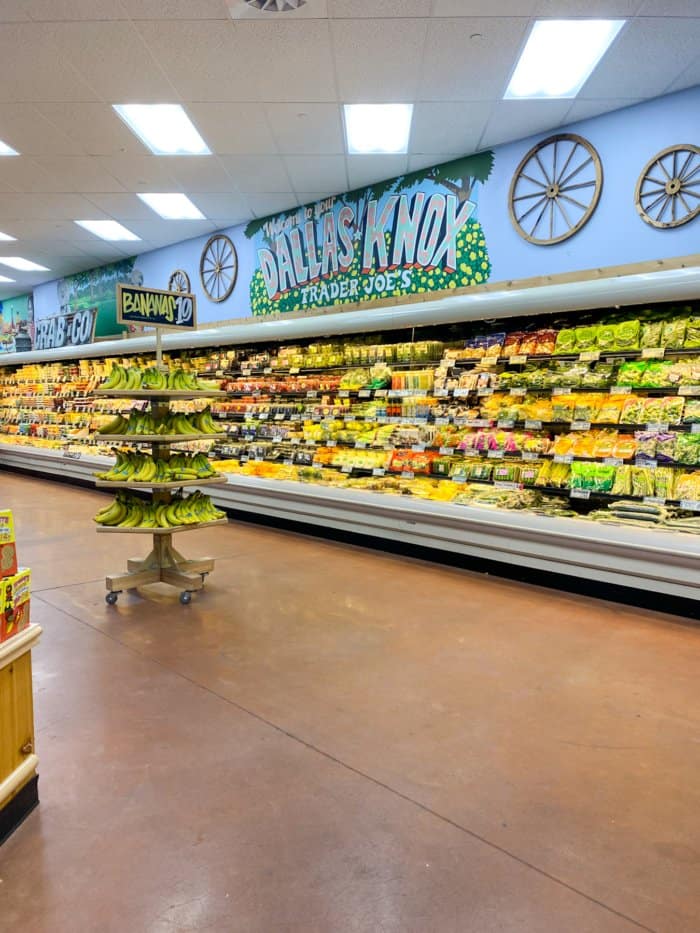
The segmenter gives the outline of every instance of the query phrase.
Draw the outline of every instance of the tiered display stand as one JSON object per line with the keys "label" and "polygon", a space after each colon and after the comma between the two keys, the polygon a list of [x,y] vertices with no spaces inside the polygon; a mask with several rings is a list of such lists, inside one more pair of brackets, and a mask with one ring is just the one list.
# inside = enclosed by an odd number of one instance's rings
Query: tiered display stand
{"label": "tiered display stand", "polygon": [[[147,557],[128,559],[126,572],[108,576],[106,580],[106,602],[110,605],[116,604],[120,592],[159,582],[163,582],[180,589],[180,603],[185,604],[191,602],[191,593],[203,588],[206,576],[215,568],[213,558],[187,559],[173,547],[172,538],[174,534],[228,523],[226,518],[214,521],[163,528],[152,528],[97,526],[98,533],[149,534],[153,536],[153,547]],[[168,415],[170,401],[206,399],[227,396],[225,392],[210,391],[192,392],[177,390],[117,390],[99,389],[94,393],[98,397],[141,399],[150,401],[153,420],[160,420]],[[226,482],[217,478],[160,482],[137,482],[96,480],[96,487],[115,489],[151,489],[154,504],[170,503],[173,490],[189,486],[198,487]],[[171,445],[196,440],[213,440],[225,438],[227,434],[151,435],[104,435],[110,441],[132,444],[150,444],[154,460],[168,458]]]}

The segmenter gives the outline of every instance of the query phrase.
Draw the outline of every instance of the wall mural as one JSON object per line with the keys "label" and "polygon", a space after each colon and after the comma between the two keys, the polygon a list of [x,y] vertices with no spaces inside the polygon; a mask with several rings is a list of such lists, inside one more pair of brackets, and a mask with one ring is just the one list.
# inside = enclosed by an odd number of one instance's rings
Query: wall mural
{"label": "wall mural", "polygon": [[34,334],[34,318],[33,299],[31,295],[24,295],[0,301],[0,353],[22,352],[32,349]]}
{"label": "wall mural", "polygon": [[95,337],[111,336],[120,332],[123,328],[117,322],[116,285],[121,284],[142,285],[145,277],[136,265],[136,258],[129,258],[104,266],[58,279],[55,283],[59,315],[69,315],[89,310],[96,311]]}
{"label": "wall mural", "polygon": [[299,311],[477,285],[488,280],[491,269],[484,233],[477,217],[478,189],[490,176],[494,162],[493,151],[485,152],[419,171],[249,223],[244,234],[254,245],[256,257],[250,288],[251,309],[254,315]]}

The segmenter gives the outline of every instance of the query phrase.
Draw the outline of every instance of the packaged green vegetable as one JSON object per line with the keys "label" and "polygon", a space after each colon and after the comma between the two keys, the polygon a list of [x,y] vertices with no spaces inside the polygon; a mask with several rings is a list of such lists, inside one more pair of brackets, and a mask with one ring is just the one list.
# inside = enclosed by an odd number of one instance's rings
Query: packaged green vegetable
{"label": "packaged green vegetable", "polygon": [[597,346],[597,336],[598,328],[594,326],[580,326],[575,329],[576,350],[580,352],[593,349]]}
{"label": "packaged green vegetable", "polygon": [[700,464],[700,435],[692,434],[677,434],[674,449],[674,459],[679,463],[696,466]]}
{"label": "packaged green vegetable", "polygon": [[540,486],[548,486],[550,483],[552,468],[554,464],[550,459],[541,464],[540,468],[535,481],[535,485]]}
{"label": "packaged green vegetable", "polygon": [[661,343],[660,345],[668,349],[680,349],[683,347],[686,335],[687,320],[683,318],[676,318],[664,323],[662,332]]}
{"label": "packaged green vegetable", "polygon": [[684,397],[680,396],[669,396],[663,398],[663,415],[660,420],[669,424],[680,424],[683,416],[685,401]]}
{"label": "packaged green vegetable", "polygon": [[643,375],[649,363],[642,361],[631,361],[622,364],[617,374],[616,381],[617,385],[636,386],[641,385]]}
{"label": "packaged green vegetable", "polygon": [[616,349],[621,351],[634,350],[639,349],[640,334],[641,326],[639,320],[631,320],[622,322],[616,326]]}
{"label": "packaged green vegetable", "polygon": [[653,496],[655,487],[654,480],[654,475],[655,471],[653,468],[633,466],[631,469],[632,486],[631,495],[640,497]]}
{"label": "packaged green vegetable", "polygon": [[611,491],[612,495],[621,496],[627,496],[631,495],[632,485],[632,479],[631,475],[632,467],[624,465],[616,468],[614,481]]}
{"label": "packaged green vegetable", "polygon": [[614,350],[616,343],[616,329],[615,325],[609,324],[602,324],[598,326],[597,343],[599,350]]}
{"label": "packaged green vegetable", "polygon": [[550,485],[560,488],[568,486],[571,469],[570,468],[570,464],[565,463],[553,462],[550,477]]}
{"label": "packaged green vegetable", "polygon": [[700,316],[692,316],[687,319],[684,347],[692,349],[700,348]]}
{"label": "packaged green vegetable", "polygon": [[684,408],[683,423],[689,424],[700,423],[700,398],[687,398],[685,404]]}
{"label": "packaged green vegetable", "polygon": [[625,399],[619,421],[622,424],[637,424],[644,423],[644,417],[645,399],[634,396],[630,396]]}
{"label": "packaged green vegetable", "polygon": [[568,329],[566,328],[559,331],[557,335],[555,346],[554,354],[568,354],[576,352],[576,333],[574,329]]}
{"label": "packaged green vegetable", "polygon": [[640,344],[642,348],[656,348],[662,346],[662,341],[663,321],[644,323],[642,326]]}
{"label": "packaged green vegetable", "polygon": [[643,387],[656,388],[662,388],[670,384],[669,376],[669,372],[673,364],[671,361],[650,362],[647,366],[641,377],[640,385]]}
{"label": "packaged green vegetable", "polygon": [[654,472],[654,495],[660,498],[671,499],[675,498],[675,472],[672,468],[666,467],[658,467]]}

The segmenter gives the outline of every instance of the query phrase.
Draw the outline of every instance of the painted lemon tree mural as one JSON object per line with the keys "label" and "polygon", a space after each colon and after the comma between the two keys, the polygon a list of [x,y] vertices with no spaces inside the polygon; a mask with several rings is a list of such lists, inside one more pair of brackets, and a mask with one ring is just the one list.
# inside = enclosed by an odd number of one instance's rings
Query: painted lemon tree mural
{"label": "painted lemon tree mural", "polygon": [[310,204],[270,218],[258,219],[247,225],[245,235],[255,243],[256,265],[249,290],[253,315],[298,311],[447,290],[482,284],[489,278],[491,268],[484,233],[477,217],[478,190],[492,172],[494,157],[490,150]]}

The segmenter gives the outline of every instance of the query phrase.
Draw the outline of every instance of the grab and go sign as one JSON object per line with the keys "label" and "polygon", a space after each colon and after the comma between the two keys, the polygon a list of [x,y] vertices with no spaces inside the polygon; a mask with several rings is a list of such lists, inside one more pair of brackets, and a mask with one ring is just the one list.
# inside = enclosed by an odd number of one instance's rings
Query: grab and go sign
{"label": "grab and go sign", "polygon": [[41,319],[36,322],[36,331],[34,343],[34,350],[41,350],[81,345],[91,343],[93,339],[97,314],[97,308],[93,308]]}
{"label": "grab and go sign", "polygon": [[123,324],[135,324],[163,328],[175,328],[196,329],[196,300],[194,294],[173,292],[136,286],[118,284],[117,289],[117,322]]}

